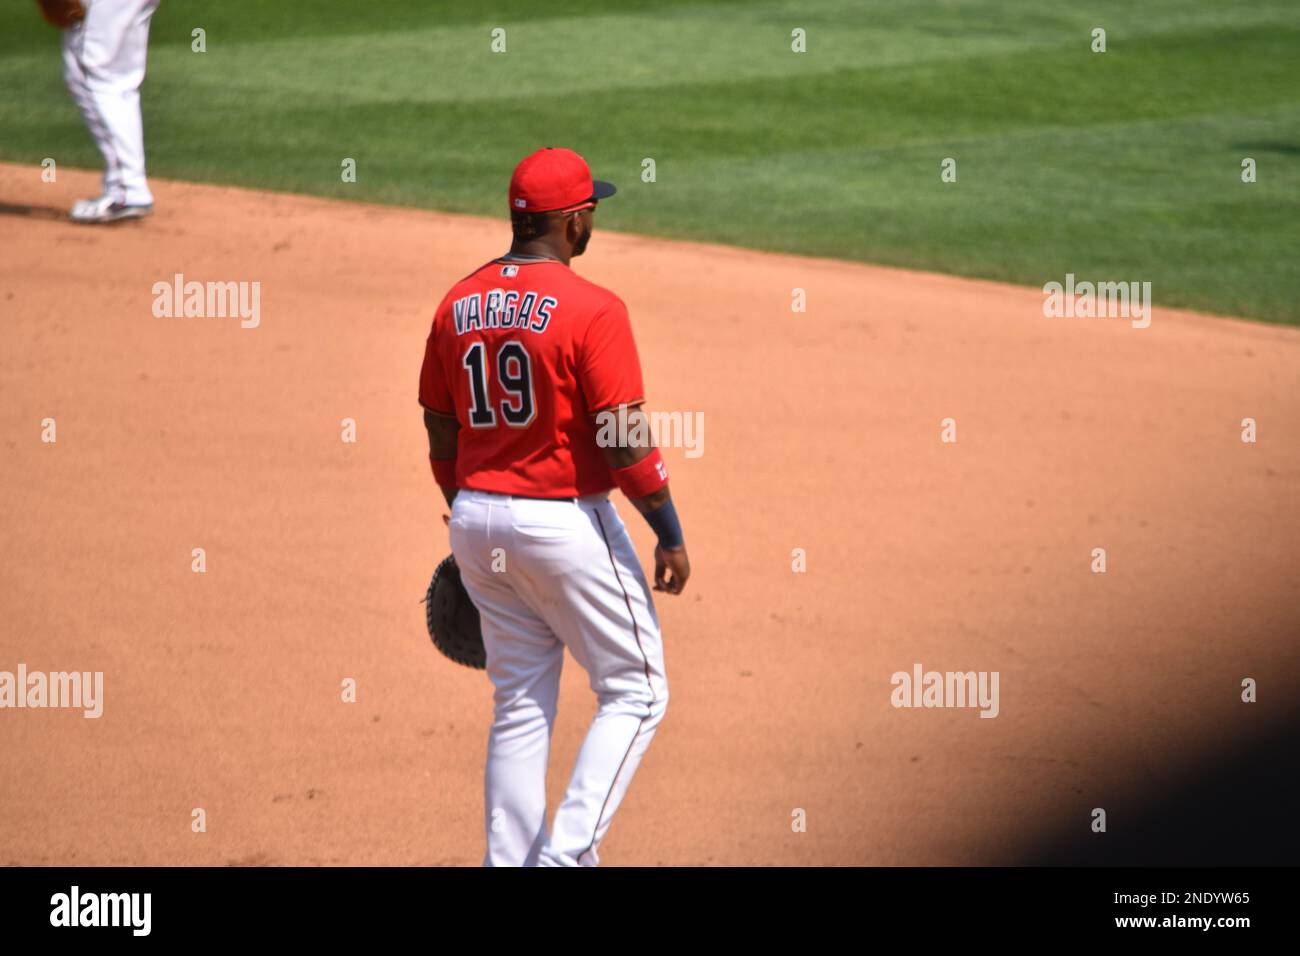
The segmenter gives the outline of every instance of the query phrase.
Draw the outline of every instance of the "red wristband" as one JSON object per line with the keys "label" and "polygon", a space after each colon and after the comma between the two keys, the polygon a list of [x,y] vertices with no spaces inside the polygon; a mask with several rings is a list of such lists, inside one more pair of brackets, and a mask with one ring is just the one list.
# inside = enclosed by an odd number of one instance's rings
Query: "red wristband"
{"label": "red wristband", "polygon": [[431,454],[430,460],[433,476],[440,487],[452,488],[456,487],[456,459],[434,459]]}
{"label": "red wristband", "polygon": [[620,469],[612,470],[612,475],[617,485],[629,499],[642,498],[655,492],[668,484],[668,471],[658,448],[653,448],[647,456],[632,465]]}

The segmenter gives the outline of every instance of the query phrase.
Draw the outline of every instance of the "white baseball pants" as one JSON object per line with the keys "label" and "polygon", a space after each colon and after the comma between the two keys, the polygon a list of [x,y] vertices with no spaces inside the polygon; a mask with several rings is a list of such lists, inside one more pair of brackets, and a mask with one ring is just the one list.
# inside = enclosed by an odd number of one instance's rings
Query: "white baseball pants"
{"label": "white baseball pants", "polygon": [[[661,636],[650,590],[623,524],[607,494],[552,501],[461,490],[453,502],[449,539],[467,590],[480,612],[489,675],[495,689],[494,719],[489,736],[485,779],[487,848],[484,865],[596,866],[600,844],[665,711],[668,697]],[[599,705],[548,835],[545,778],[565,646],[587,673]]]}
{"label": "white baseball pants", "polygon": [[139,93],[145,73],[150,20],[160,0],[83,0],[87,12],[84,20],[63,32],[64,81],[105,161],[102,194],[127,205],[149,205],[154,201],[146,180],[142,124]]}

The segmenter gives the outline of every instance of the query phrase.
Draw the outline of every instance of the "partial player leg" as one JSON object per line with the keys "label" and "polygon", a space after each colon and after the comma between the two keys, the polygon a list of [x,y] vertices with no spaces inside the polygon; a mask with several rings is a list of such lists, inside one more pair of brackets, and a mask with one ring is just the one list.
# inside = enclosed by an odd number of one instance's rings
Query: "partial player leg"
{"label": "partial player leg", "polygon": [[118,201],[124,201],[119,167],[109,131],[97,110],[80,57],[84,36],[84,21],[63,31],[62,51],[65,82],[73,100],[81,112],[83,119],[105,162],[104,193]]}
{"label": "partial player leg", "polygon": [[[531,573],[525,593],[585,670],[599,704],[539,861],[540,866],[597,865],[599,846],[666,709],[668,697],[661,636],[648,585],[628,535],[612,504],[605,499],[568,510],[576,520],[571,538],[548,537],[545,530],[532,536],[516,521],[516,541]],[[547,551],[568,559],[541,560]]]}
{"label": "partial player leg", "polygon": [[498,498],[495,504],[486,496],[462,491],[455,503],[450,527],[452,546],[466,589],[480,613],[489,677],[494,685],[494,720],[490,731],[485,776],[485,824],[488,835],[484,866],[534,866],[547,839],[545,780],[563,658],[563,646],[544,623],[514,591],[509,573],[509,499]]}
{"label": "partial player leg", "polygon": [[127,206],[149,206],[154,201],[145,176],[145,159],[139,93],[145,74],[150,20],[157,6],[157,0],[99,0],[88,5],[87,15],[80,30],[78,56],[91,102],[91,107],[106,138],[102,139],[88,117],[87,122],[106,159],[104,194]]}

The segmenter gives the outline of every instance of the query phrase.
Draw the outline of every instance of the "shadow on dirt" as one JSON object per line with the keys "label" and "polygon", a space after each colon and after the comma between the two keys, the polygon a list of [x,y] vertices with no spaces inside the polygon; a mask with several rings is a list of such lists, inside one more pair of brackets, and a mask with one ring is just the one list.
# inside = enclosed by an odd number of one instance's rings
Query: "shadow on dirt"
{"label": "shadow on dirt", "polygon": [[59,208],[40,206],[8,203],[0,202],[0,215],[6,215],[49,220],[68,220],[68,210]]}
{"label": "shadow on dirt", "polygon": [[[1078,865],[1140,866],[1297,865],[1300,859],[1300,711],[1293,711],[1285,720],[1269,725],[1251,718],[1244,722],[1258,728],[1237,738],[1229,749],[1201,752],[1152,786],[1131,788],[1104,796],[1080,797],[1073,811],[1028,841],[1016,864],[1033,866]],[[1091,828],[1094,806],[1106,810],[1107,833],[1094,833]],[[1187,752],[1196,752],[1197,740],[1186,740]]]}

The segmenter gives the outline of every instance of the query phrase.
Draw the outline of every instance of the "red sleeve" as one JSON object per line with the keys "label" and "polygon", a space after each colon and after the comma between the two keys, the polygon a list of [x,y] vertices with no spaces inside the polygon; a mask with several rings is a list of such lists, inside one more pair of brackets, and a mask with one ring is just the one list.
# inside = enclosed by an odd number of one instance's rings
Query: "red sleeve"
{"label": "red sleeve", "polygon": [[436,336],[441,309],[436,316],[427,341],[419,385],[419,403],[428,410],[437,413],[451,416],[455,414],[455,407],[438,351]]}
{"label": "red sleeve", "polygon": [[577,376],[588,403],[588,412],[594,412],[620,405],[642,401],[645,397],[640,364],[627,310],[623,302],[615,298],[591,320],[577,351]]}

